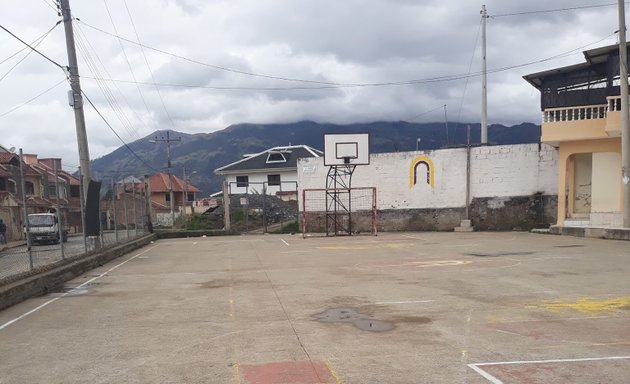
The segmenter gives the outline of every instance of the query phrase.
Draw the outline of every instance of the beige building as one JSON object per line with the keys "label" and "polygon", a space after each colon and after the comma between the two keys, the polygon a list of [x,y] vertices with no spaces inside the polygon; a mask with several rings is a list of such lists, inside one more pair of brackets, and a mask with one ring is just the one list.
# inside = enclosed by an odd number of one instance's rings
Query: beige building
{"label": "beige building", "polygon": [[541,92],[542,127],[541,142],[558,147],[558,226],[623,227],[622,215],[623,207],[621,168],[619,53],[617,44],[583,52],[587,62],[528,75],[523,77]]}

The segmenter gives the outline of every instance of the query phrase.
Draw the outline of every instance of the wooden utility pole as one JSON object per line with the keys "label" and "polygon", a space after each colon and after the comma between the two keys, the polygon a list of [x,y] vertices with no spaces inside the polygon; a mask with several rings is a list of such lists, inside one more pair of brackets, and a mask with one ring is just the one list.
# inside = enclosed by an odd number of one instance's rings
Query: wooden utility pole
{"label": "wooden utility pole", "polygon": [[71,88],[69,95],[69,101],[74,110],[76,131],[79,155],[79,162],[82,172],[82,183],[84,196],[87,196],[89,185],[91,178],[89,149],[88,144],[83,106],[83,101],[78,68],[73,30],[71,10],[70,9],[69,0],[60,0],[60,6],[64,24],[67,52],[69,64],[68,71]]}

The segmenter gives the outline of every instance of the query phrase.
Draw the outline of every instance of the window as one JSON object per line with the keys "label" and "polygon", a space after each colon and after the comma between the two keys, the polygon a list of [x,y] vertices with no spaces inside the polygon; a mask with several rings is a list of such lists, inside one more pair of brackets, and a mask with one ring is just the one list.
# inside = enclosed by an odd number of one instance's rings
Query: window
{"label": "window", "polygon": [[7,180],[2,178],[0,178],[0,191],[6,191],[7,189]]}
{"label": "window", "polygon": [[248,176],[238,176],[236,177],[237,187],[241,188],[249,186],[248,185]]}
{"label": "window", "polygon": [[171,193],[166,193],[165,196],[165,200],[166,202],[170,202],[171,201],[170,194]]}
{"label": "window", "polygon": [[56,191],[55,184],[49,184],[48,187],[48,193],[50,198],[56,197]]}
{"label": "window", "polygon": [[273,163],[286,162],[286,158],[285,158],[283,153],[277,152],[272,152],[268,154],[268,155],[266,163]]}
{"label": "window", "polygon": [[280,174],[271,174],[269,175],[268,176],[268,185],[271,186],[280,186],[281,182]]}
{"label": "window", "polygon": [[80,196],[80,186],[76,185],[71,185],[70,188],[70,197],[75,198],[81,197]]}
{"label": "window", "polygon": [[187,201],[189,202],[194,201],[194,193],[187,193]]}
{"label": "window", "polygon": [[16,194],[16,183],[13,179],[9,179],[8,182],[8,192],[15,194]]}
{"label": "window", "polygon": [[26,195],[34,195],[34,185],[32,182],[28,181],[26,181],[25,184],[25,191]]}

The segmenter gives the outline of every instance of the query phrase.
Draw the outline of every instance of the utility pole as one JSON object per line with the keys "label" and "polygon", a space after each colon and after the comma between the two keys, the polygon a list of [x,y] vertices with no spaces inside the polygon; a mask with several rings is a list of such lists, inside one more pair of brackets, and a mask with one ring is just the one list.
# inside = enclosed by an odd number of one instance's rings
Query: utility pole
{"label": "utility pole", "polygon": [[77,139],[80,165],[82,172],[82,183],[84,196],[87,196],[89,185],[91,179],[89,150],[85,122],[85,118],[83,108],[83,101],[75,47],[72,19],[69,0],[59,0],[64,24],[67,52],[69,64],[67,69],[69,76],[71,88],[70,95],[70,103],[74,110]]}
{"label": "utility pole", "polygon": [[481,31],[482,45],[482,94],[481,117],[481,144],[487,144],[488,140],[487,133],[487,69],[486,46],[486,22],[488,17],[487,15],[486,6],[482,5],[481,13],[482,21]]}
{"label": "utility pole", "polygon": [[167,146],[167,166],[169,181],[169,188],[170,204],[172,224],[171,228],[173,229],[175,225],[174,203],[173,182],[173,178],[171,162],[171,141],[181,141],[181,137],[174,139],[170,139],[170,131],[166,130],[166,138],[163,137],[159,138],[156,136],[150,142],[154,143],[161,142],[166,142]]}
{"label": "utility pole", "polygon": [[627,50],[624,0],[618,0],[619,34],[620,75],[621,101],[621,141],[622,163],[623,204],[623,226],[630,229],[630,139],[629,112],[628,103],[629,99],[628,82]]}
{"label": "utility pole", "polygon": [[183,199],[184,215],[188,214],[187,213],[188,200],[187,197],[187,180],[186,169],[184,165],[183,168],[183,179],[184,183],[183,188]]}
{"label": "utility pole", "polygon": [[28,219],[28,211],[26,194],[25,185],[25,163],[23,157],[23,153],[22,148],[19,149],[20,165],[20,184],[24,214],[23,218],[24,220],[24,233],[26,238],[28,258],[29,258],[29,270],[32,271],[33,269],[33,261],[31,244],[30,225]]}

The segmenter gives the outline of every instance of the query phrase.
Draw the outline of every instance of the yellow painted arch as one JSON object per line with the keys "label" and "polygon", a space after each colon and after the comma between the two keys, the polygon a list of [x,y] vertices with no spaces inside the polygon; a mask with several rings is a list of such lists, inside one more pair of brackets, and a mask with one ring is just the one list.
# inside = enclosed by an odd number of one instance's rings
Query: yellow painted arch
{"label": "yellow painted arch", "polygon": [[434,166],[433,162],[429,157],[425,156],[417,156],[411,163],[410,169],[409,184],[409,189],[413,188],[414,184],[415,168],[419,163],[423,162],[428,165],[429,181],[431,188],[434,188]]}

